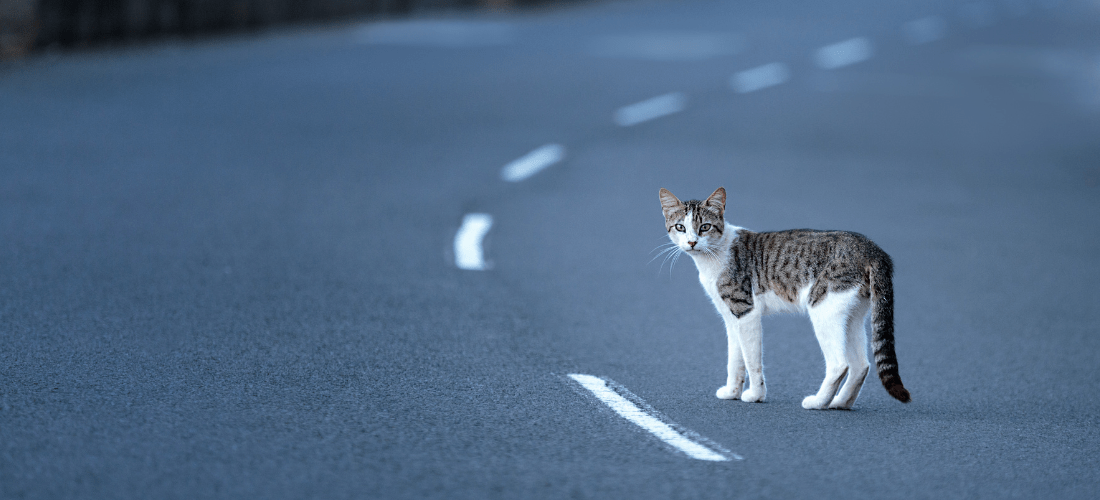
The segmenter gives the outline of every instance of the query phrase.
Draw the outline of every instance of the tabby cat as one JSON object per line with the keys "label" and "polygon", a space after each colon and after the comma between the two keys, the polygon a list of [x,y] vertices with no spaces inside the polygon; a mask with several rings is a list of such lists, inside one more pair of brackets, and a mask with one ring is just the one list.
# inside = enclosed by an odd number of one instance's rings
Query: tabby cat
{"label": "tabby cat", "polygon": [[[780,312],[807,312],[826,361],[826,375],[817,393],[802,400],[804,409],[851,409],[869,370],[864,319],[870,310],[872,321],[872,343],[878,376],[889,394],[903,403],[911,399],[900,378],[894,346],[892,274],[892,260],[881,248],[861,234],[843,231],[823,231],[804,229],[756,233],[727,223],[724,219],[726,192],[721,186],[705,200],[682,201],[662,187],[660,197],[668,234],[675,248],[690,255],[698,268],[700,282],[725,322],[728,341],[727,383],[716,392],[718,398],[762,403],[766,395],[762,363],[762,315]],[[747,367],[748,389],[744,389]]]}

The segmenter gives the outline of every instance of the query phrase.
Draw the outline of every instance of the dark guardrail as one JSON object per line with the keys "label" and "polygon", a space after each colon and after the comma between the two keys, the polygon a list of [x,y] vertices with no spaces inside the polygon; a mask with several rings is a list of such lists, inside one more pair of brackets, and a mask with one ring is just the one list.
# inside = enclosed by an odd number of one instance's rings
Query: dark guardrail
{"label": "dark guardrail", "polygon": [[0,0],[0,59],[17,58],[37,48],[54,46],[70,47],[109,42],[145,39],[168,35],[186,36],[217,32],[240,31],[290,23],[323,21],[355,16],[394,15],[437,9],[480,8],[501,9],[549,2],[554,0]]}

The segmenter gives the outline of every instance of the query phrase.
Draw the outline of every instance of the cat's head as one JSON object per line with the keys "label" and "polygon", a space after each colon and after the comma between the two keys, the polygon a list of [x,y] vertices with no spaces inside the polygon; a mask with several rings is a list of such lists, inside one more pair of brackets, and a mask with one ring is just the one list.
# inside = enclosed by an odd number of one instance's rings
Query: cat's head
{"label": "cat's head", "polygon": [[704,201],[690,200],[683,202],[666,189],[661,188],[659,194],[670,240],[683,251],[691,253],[708,251],[718,244],[725,230],[724,213],[726,194],[724,187],[720,187]]}

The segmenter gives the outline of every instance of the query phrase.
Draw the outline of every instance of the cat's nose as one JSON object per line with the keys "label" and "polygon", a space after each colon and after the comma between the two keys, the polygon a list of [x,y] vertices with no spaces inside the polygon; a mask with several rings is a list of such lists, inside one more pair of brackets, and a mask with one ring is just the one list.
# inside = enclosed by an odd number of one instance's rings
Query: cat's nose
{"label": "cat's nose", "polygon": [[689,241],[688,243],[693,249],[697,243],[697,241]]}

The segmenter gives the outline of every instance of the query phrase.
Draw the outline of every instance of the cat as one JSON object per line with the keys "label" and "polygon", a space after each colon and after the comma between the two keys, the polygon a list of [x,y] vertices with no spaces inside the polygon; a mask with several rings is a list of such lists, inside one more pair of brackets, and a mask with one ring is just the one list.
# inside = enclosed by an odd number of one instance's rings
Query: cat
{"label": "cat", "polygon": [[[912,398],[900,379],[894,345],[893,318],[892,260],[882,249],[865,236],[853,232],[804,229],[758,233],[724,222],[726,191],[721,186],[704,201],[694,200],[683,202],[663,187],[659,193],[668,235],[675,247],[669,250],[687,253],[696,263],[701,284],[725,322],[728,344],[727,383],[716,391],[717,398],[763,403],[766,393],[762,363],[762,315],[780,312],[808,313],[826,362],[826,375],[817,393],[802,400],[805,409],[850,409],[857,398],[869,369],[864,321],[869,311],[872,319],[872,342],[877,372],[889,395],[906,404]],[[743,391],[747,369],[748,388]]]}

